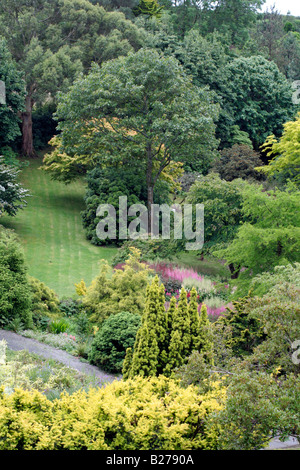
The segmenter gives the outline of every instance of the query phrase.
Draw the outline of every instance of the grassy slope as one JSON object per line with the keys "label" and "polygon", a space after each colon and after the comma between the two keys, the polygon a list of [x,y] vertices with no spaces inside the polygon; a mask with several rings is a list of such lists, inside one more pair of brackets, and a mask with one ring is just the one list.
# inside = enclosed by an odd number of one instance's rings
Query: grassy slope
{"label": "grassy slope", "polygon": [[39,169],[42,160],[35,160],[22,172],[22,181],[24,186],[30,190],[32,197],[28,198],[28,206],[14,217],[2,217],[1,222],[4,226],[15,229],[20,238],[24,248],[27,262],[29,267],[29,274],[39,279],[55,290],[60,297],[67,296],[72,296],[75,292],[74,284],[83,279],[89,285],[91,281],[99,272],[99,262],[103,259],[110,261],[116,250],[112,248],[105,248],[93,246],[86,240],[82,226],[80,212],[84,207],[83,198],[85,191],[83,182],[76,182],[67,186],[62,183],[51,181],[49,175]]}

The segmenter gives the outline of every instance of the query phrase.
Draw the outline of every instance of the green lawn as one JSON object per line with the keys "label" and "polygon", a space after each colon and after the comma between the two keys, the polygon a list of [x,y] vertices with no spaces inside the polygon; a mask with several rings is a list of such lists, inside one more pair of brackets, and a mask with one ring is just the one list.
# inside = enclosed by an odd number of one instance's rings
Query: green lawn
{"label": "green lawn", "polygon": [[101,259],[111,260],[116,251],[116,248],[97,247],[92,245],[86,240],[82,225],[80,211],[84,209],[83,197],[85,193],[84,183],[80,181],[67,185],[51,180],[48,174],[38,168],[42,165],[42,159],[31,161],[28,167],[23,170],[21,179],[25,187],[29,189],[32,195],[28,200],[28,206],[23,210],[19,211],[16,217],[3,216],[0,223],[7,227],[14,229],[19,236],[24,248],[27,263],[29,267],[29,274],[44,282],[55,291],[60,297],[67,296],[72,296],[75,292],[74,284],[83,279],[89,285],[91,281],[98,273]]}

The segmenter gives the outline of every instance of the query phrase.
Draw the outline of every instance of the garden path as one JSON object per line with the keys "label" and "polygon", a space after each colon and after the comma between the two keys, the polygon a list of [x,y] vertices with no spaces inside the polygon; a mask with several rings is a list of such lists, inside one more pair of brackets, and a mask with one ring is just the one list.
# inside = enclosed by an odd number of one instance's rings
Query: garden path
{"label": "garden path", "polygon": [[31,353],[37,354],[47,359],[53,359],[71,368],[79,371],[88,375],[94,376],[100,379],[99,382],[111,382],[118,378],[114,375],[106,373],[97,367],[87,363],[76,357],[71,355],[65,351],[63,351],[43,343],[41,343],[33,339],[24,337],[13,332],[12,331],[0,330],[0,340],[4,339],[7,343],[8,348],[15,351],[26,350]]}

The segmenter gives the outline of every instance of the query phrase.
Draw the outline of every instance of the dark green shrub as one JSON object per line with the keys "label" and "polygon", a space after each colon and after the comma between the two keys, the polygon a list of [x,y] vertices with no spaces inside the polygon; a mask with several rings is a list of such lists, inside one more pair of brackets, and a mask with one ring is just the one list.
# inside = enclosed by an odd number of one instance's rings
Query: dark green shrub
{"label": "dark green shrub", "polygon": [[89,355],[89,361],[94,364],[110,372],[115,373],[121,372],[127,348],[133,348],[137,331],[140,325],[141,319],[140,315],[127,312],[122,312],[111,316],[105,320],[101,328],[97,333],[92,343]]}
{"label": "dark green shrub", "polygon": [[236,144],[229,148],[223,149],[220,153],[220,159],[215,162],[213,170],[219,174],[221,179],[228,181],[231,181],[237,178],[257,180],[261,180],[265,179],[263,175],[256,171],[255,168],[264,165],[260,158],[260,154],[254,150],[248,145],[242,145]]}
{"label": "dark green shrub", "polygon": [[[82,212],[83,227],[85,228],[87,238],[93,244],[98,245],[102,245],[114,243],[122,243],[123,239],[118,240],[118,223],[116,229],[116,240],[100,240],[97,235],[96,228],[101,218],[96,215],[97,209],[100,204],[111,204],[116,210],[117,221],[119,217],[119,197],[123,196],[127,196],[127,208],[134,204],[144,204],[147,200],[147,188],[145,182],[145,172],[142,166],[128,169],[123,167],[119,168],[114,167],[103,169],[97,166],[87,173],[87,183],[88,187],[86,195],[84,199],[86,206],[86,210]],[[165,181],[159,181],[156,186],[155,197],[154,202],[158,204],[163,202],[168,203],[170,189]],[[136,218],[134,217],[128,217],[128,223]]]}
{"label": "dark green shrub", "polygon": [[171,239],[169,240],[160,238],[156,239],[143,240],[141,239],[124,241],[120,248],[118,250],[112,261],[113,266],[115,266],[126,261],[131,253],[131,247],[134,247],[140,250],[141,255],[140,256],[141,261],[154,261],[162,259],[167,260],[172,260],[177,253],[182,250],[183,244],[181,240]]}
{"label": "dark green shrub", "polygon": [[[141,191],[139,179],[133,176],[131,172],[115,169],[103,170],[97,167],[88,173],[87,178],[88,189],[85,198],[86,210],[82,212],[83,225],[86,231],[86,237],[92,244],[99,245],[111,244],[112,240],[108,239],[104,240],[99,239],[96,232],[96,227],[101,218],[96,216],[97,209],[100,204],[110,204],[115,207],[117,216],[119,218],[119,213],[118,209],[120,196],[127,196],[128,200],[128,206],[141,202],[138,197]],[[118,230],[116,235],[118,238]],[[117,243],[117,240],[112,241]]]}
{"label": "dark green shrub", "polygon": [[22,249],[16,237],[12,231],[7,230],[0,226],[0,328],[8,327],[10,323],[16,319],[19,319],[25,329],[33,326],[32,317],[30,310],[31,300],[31,292],[27,276],[27,269]]}
{"label": "dark green shrub", "polygon": [[233,308],[227,308],[227,312],[223,314],[217,321],[217,323],[222,323],[226,326],[230,326],[232,333],[231,346],[235,355],[240,357],[252,354],[254,348],[264,340],[265,336],[262,325],[259,319],[252,318],[251,314],[252,304],[251,306],[252,299],[248,296],[232,302]]}
{"label": "dark green shrub", "polygon": [[3,158],[3,163],[6,165],[18,168],[23,165],[24,165],[25,162],[20,162],[17,157],[17,154],[10,146],[6,145],[6,146],[0,148],[0,153]]}

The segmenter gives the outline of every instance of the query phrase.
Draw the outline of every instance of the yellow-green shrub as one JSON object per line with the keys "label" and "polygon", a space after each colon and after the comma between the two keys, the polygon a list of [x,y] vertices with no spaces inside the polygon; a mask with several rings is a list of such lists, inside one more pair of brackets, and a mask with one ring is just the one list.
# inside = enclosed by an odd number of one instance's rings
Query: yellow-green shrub
{"label": "yellow-green shrub", "polygon": [[59,304],[59,300],[57,294],[44,283],[37,279],[29,275],[28,277],[32,299],[31,304],[31,308],[34,325],[39,328],[44,329],[47,327],[49,320],[54,318],[60,315]]}
{"label": "yellow-green shrub", "polygon": [[194,385],[183,389],[175,380],[160,376],[146,379],[141,377],[125,381],[116,381],[102,389],[92,389],[88,392],[80,391],[72,395],[63,394],[60,399],[50,402],[41,393],[18,390],[11,395],[0,394],[0,450],[25,449],[37,449],[56,450],[60,449],[81,450],[170,450],[215,449],[217,445],[218,432],[216,427],[206,427],[212,412],[219,411],[223,408],[225,397],[225,390],[218,386],[206,395],[199,395]]}
{"label": "yellow-green shrub", "polygon": [[130,257],[125,263],[122,269],[115,269],[110,278],[109,275],[110,268],[107,262],[102,264],[100,274],[95,278],[87,289],[86,293],[82,298],[83,305],[90,314],[90,321],[100,324],[111,315],[125,311],[138,314],[142,313],[145,303],[146,290],[152,271],[145,263],[140,262],[140,251],[132,247]]}

